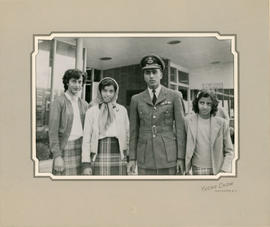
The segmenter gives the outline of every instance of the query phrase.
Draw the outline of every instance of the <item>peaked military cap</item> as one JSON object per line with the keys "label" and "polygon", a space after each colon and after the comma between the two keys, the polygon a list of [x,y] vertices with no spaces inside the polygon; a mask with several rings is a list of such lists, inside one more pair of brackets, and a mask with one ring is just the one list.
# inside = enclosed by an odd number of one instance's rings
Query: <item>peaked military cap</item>
{"label": "peaked military cap", "polygon": [[144,56],[141,61],[140,64],[142,68],[142,70],[155,68],[160,69],[163,71],[165,67],[165,63],[164,62],[159,56],[154,54],[149,54],[151,55]]}

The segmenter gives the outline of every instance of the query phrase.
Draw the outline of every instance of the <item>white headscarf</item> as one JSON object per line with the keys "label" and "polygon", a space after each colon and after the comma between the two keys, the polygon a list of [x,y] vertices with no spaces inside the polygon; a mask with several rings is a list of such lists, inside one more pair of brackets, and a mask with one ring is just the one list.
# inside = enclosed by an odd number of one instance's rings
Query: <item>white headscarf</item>
{"label": "white headscarf", "polygon": [[107,130],[110,125],[115,119],[115,113],[114,109],[118,107],[116,107],[116,103],[118,96],[119,90],[119,86],[118,84],[113,78],[109,77],[105,77],[99,82],[98,87],[103,80],[108,79],[114,81],[117,87],[114,95],[110,103],[105,103],[102,97],[101,93],[98,88],[97,91],[97,95],[95,99],[90,105],[99,105],[99,110],[100,108],[99,115],[99,131],[100,135],[105,135],[106,130]]}

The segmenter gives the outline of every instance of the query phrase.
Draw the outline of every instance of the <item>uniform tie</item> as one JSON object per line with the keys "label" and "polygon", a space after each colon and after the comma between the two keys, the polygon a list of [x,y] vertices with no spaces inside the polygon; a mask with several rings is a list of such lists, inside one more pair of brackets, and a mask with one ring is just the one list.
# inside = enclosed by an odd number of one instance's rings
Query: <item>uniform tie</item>
{"label": "uniform tie", "polygon": [[152,102],[155,106],[155,104],[157,100],[156,93],[155,95],[156,91],[154,88],[152,91],[153,93],[153,97]]}

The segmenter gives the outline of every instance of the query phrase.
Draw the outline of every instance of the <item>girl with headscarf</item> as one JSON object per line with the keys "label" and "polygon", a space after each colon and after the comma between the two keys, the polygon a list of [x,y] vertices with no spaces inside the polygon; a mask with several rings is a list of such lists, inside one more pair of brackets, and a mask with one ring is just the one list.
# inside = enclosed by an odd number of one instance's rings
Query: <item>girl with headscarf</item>
{"label": "girl with headscarf", "polygon": [[127,161],[127,155],[129,136],[129,121],[126,108],[116,102],[118,97],[119,87],[116,81],[110,77],[106,77],[99,82],[97,93],[97,97],[86,112],[82,150],[82,171],[83,175],[127,175],[127,171],[126,167]]}

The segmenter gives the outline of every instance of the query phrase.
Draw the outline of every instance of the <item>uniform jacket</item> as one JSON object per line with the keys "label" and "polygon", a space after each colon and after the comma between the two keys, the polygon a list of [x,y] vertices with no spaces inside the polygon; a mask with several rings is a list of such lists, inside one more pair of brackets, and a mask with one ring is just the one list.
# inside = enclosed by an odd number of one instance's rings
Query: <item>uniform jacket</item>
{"label": "uniform jacket", "polygon": [[[73,111],[72,104],[64,94],[60,95],[62,96],[57,97],[51,105],[49,121],[49,139],[51,152],[53,153],[54,157],[60,156],[67,143],[69,137],[71,132],[73,121]],[[86,111],[88,107],[88,103],[80,98],[78,98],[78,103],[82,125],[83,128],[84,124],[84,120]]]}
{"label": "uniform jacket", "polygon": [[[211,117],[210,123],[211,125],[210,134],[211,132],[210,138],[211,148],[210,152],[211,152],[213,172],[214,174],[218,174],[221,171],[230,172],[232,171],[231,166],[232,168],[232,160],[234,156],[234,151],[232,143],[230,137],[229,126],[227,122],[223,119],[219,117]],[[196,145],[196,141],[198,116],[197,114],[193,114],[185,117],[185,125],[187,134],[186,155],[185,159],[186,169],[187,174],[190,171],[192,163],[191,164],[193,154],[195,150]]]}
{"label": "uniform jacket", "polygon": [[139,168],[146,168],[153,169],[175,167],[177,159],[185,159],[185,144],[186,138],[185,131],[183,110],[179,94],[172,90],[162,86],[161,90],[155,105],[153,105],[148,89],[132,97],[130,108],[130,143],[129,150],[130,160],[137,160],[137,164]]}

